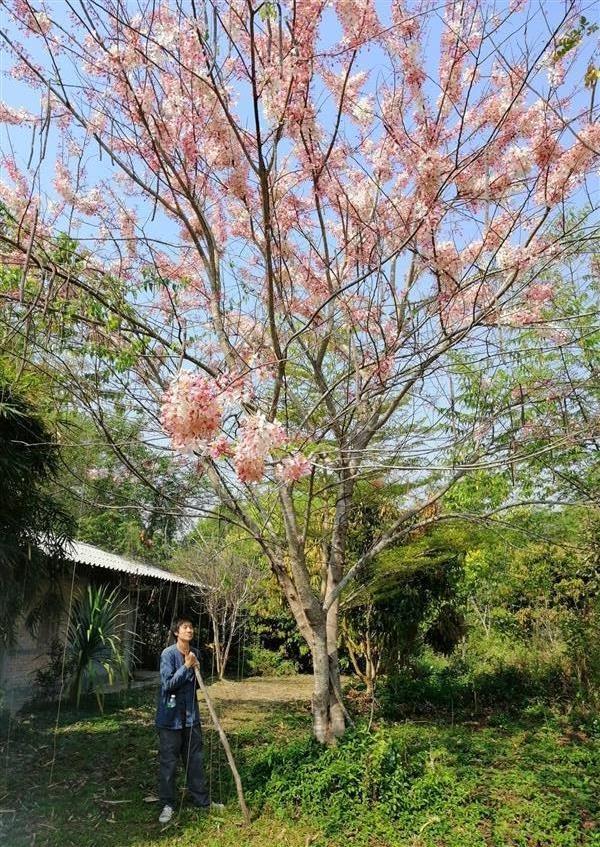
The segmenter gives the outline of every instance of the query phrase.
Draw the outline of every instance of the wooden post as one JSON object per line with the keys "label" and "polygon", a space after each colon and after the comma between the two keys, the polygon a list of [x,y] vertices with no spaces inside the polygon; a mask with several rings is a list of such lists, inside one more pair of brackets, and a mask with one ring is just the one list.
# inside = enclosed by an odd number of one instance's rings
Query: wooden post
{"label": "wooden post", "polygon": [[220,723],[204,682],[198,666],[196,665],[194,669],[198,686],[205,699],[210,716],[219,735],[220,740],[225,752],[235,783],[240,807],[244,818],[245,824],[250,825],[250,814],[245,801],[241,779],[235,763],[227,737]]}

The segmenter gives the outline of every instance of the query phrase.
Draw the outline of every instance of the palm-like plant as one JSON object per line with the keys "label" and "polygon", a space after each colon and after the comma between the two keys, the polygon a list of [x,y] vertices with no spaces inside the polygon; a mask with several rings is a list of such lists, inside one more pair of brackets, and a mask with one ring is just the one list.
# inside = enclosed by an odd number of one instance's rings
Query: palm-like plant
{"label": "palm-like plant", "polygon": [[88,586],[87,591],[76,604],[72,614],[67,636],[68,652],[74,666],[73,674],[70,685],[70,693],[78,708],[82,693],[95,693],[100,711],[103,712],[103,695],[100,688],[104,683],[112,684],[118,676],[125,680],[127,676],[127,669],[120,632],[123,622],[125,610],[125,599],[120,597],[117,588],[111,590],[106,586],[94,587]]}

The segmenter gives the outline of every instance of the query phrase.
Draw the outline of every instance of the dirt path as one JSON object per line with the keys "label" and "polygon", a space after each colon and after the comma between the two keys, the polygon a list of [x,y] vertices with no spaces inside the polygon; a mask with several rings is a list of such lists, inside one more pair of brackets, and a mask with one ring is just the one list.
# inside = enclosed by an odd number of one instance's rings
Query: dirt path
{"label": "dirt path", "polygon": [[[312,674],[280,677],[252,677],[238,681],[226,680],[214,683],[209,686],[209,691],[213,699],[223,701],[287,703],[285,702],[310,702],[312,690]],[[159,677],[156,672],[143,671],[136,674],[136,678],[130,687],[138,688],[159,687]],[[116,685],[106,690],[115,691],[121,690],[121,686]]]}
{"label": "dirt path", "polygon": [[312,675],[297,675],[290,677],[256,677],[237,682],[228,680],[217,682],[210,686],[209,691],[212,698],[223,701],[283,703],[287,702],[310,701],[312,689]]}

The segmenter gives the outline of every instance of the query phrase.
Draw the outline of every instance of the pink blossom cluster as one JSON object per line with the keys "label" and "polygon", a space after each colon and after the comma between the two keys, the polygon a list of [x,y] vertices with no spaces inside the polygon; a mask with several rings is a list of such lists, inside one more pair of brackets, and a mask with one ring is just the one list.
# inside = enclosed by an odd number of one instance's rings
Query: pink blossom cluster
{"label": "pink blossom cluster", "polygon": [[206,446],[217,434],[222,420],[222,408],[216,382],[208,377],[184,371],[180,371],[172,381],[163,398],[160,418],[163,429],[170,436],[174,449],[188,451]]}
{"label": "pink blossom cluster", "polygon": [[137,249],[136,231],[137,223],[137,217],[135,211],[130,208],[124,208],[118,211],[117,222],[122,238],[126,243],[126,248],[128,255],[132,258],[136,255]]}
{"label": "pink blossom cluster", "polygon": [[[454,331],[471,325],[490,309],[494,295],[492,289],[488,284],[478,281],[461,288],[457,286],[444,288],[438,298],[440,313],[440,319],[446,331]],[[488,318],[484,318],[484,323],[494,323]]]}
{"label": "pink blossom cluster", "polygon": [[15,7],[22,22],[22,26],[26,33],[47,35],[52,28],[52,22],[45,10],[35,10],[33,6],[26,0],[15,0]]}
{"label": "pink blossom cluster", "polygon": [[444,13],[445,25],[442,36],[439,70],[441,94],[438,102],[443,115],[447,117],[452,107],[459,106],[463,88],[474,75],[466,62],[478,52],[481,43],[482,32],[475,22],[477,9],[474,0],[464,0],[460,3],[446,3]]}
{"label": "pink blossom cluster", "polygon": [[536,303],[545,303],[553,300],[555,294],[554,287],[551,283],[545,282],[536,282],[529,286],[526,291],[526,297],[527,299]]}
{"label": "pink blossom cluster", "polygon": [[[544,317],[544,307],[553,300],[555,294],[553,284],[546,282],[535,282],[526,288],[522,295],[523,299],[522,304],[514,307],[506,307],[498,311],[488,323],[513,327],[527,327],[542,321]],[[559,341],[559,335],[555,339]]]}
{"label": "pink blossom cluster", "polygon": [[344,40],[348,47],[354,48],[374,38],[381,29],[377,15],[374,0],[334,0],[335,9],[344,31]]}
{"label": "pink blossom cluster", "polygon": [[298,480],[310,474],[312,466],[310,461],[300,453],[295,454],[284,458],[279,465],[277,469],[277,474],[278,478],[285,482],[290,483]]}
{"label": "pink blossom cluster", "polygon": [[6,202],[13,213],[26,204],[30,205],[28,201],[31,195],[30,187],[26,175],[20,170],[12,156],[5,156],[0,159],[0,173],[9,177],[13,184],[11,187],[4,180],[0,181],[0,199]]}
{"label": "pink blossom cluster", "polygon": [[576,188],[582,181],[586,171],[593,162],[597,161],[600,148],[600,125],[596,123],[584,127],[578,134],[578,138],[573,145],[558,156],[550,166],[547,179],[540,193],[548,203],[554,204],[559,202],[567,194]]}
{"label": "pink blossom cluster", "polygon": [[245,418],[240,429],[234,455],[234,465],[238,476],[241,481],[247,483],[257,483],[264,477],[265,463],[272,450],[283,445],[286,441],[286,434],[280,423],[268,421],[263,414],[259,413]]}
{"label": "pink blossom cluster", "polygon": [[55,171],[54,187],[63,200],[86,216],[94,216],[99,214],[106,206],[103,193],[98,186],[84,192],[82,184],[75,184],[69,168],[64,162],[57,161]]}
{"label": "pink blossom cluster", "polygon": [[9,105],[2,101],[0,101],[0,123],[16,126],[26,124],[40,123],[40,119],[21,107],[16,108]]}
{"label": "pink blossom cluster", "polygon": [[229,457],[233,455],[232,442],[224,436],[220,436],[208,445],[208,455],[212,458],[216,460],[223,457]]}

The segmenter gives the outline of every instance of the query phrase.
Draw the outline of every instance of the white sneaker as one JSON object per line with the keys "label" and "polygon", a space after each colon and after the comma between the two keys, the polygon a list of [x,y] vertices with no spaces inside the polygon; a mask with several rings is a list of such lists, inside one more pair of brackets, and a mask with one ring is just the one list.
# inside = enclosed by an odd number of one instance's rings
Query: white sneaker
{"label": "white sneaker", "polygon": [[174,813],[174,809],[169,805],[165,805],[162,810],[159,817],[159,823],[164,824],[169,823]]}
{"label": "white sneaker", "polygon": [[212,810],[216,810],[216,811],[225,809],[225,804],[217,802],[211,802],[210,807]]}

